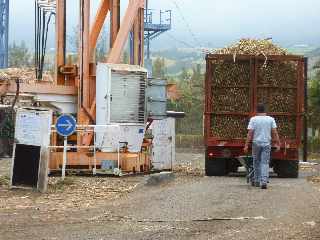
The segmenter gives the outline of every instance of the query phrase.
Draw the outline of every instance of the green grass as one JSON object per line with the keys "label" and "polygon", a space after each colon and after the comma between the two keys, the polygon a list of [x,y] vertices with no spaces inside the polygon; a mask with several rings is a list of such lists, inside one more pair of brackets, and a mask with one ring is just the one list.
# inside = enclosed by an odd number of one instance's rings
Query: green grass
{"label": "green grass", "polygon": [[10,177],[6,175],[4,176],[0,176],[0,186],[8,186],[10,182]]}
{"label": "green grass", "polygon": [[67,176],[64,180],[60,179],[53,183],[50,183],[49,185],[50,189],[55,190],[61,190],[65,189],[66,186],[71,186],[75,184],[75,182],[74,178],[68,177]]}

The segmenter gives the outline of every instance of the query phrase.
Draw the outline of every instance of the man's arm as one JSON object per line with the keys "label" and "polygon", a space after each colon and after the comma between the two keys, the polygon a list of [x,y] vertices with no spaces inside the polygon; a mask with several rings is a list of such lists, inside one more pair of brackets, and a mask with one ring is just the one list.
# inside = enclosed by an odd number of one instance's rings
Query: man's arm
{"label": "man's arm", "polygon": [[249,129],[248,132],[245,145],[244,150],[245,153],[249,152],[248,151],[249,143],[252,142],[254,130],[253,129]]}
{"label": "man's arm", "polygon": [[278,128],[272,128],[272,138],[276,143],[276,147],[278,152],[280,149],[280,144],[281,146],[279,135],[277,129]]}

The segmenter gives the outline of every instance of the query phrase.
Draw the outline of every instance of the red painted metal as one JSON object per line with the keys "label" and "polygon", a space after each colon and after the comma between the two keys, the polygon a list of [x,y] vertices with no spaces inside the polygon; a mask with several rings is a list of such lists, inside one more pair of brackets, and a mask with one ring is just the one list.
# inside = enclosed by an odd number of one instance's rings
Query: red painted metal
{"label": "red painted metal", "polygon": [[[258,82],[258,72],[259,62],[266,60],[265,56],[243,55],[232,55],[208,54],[206,57],[206,65],[207,69],[205,81],[205,91],[204,126],[204,141],[205,145],[208,149],[208,153],[212,153],[214,157],[224,157],[225,151],[228,150],[233,158],[244,154],[242,150],[245,142],[245,138],[241,139],[223,139],[215,136],[211,136],[211,115],[243,116],[247,116],[248,119],[256,114],[256,107],[258,103],[258,89],[264,88],[269,89],[275,89],[278,87],[259,85]],[[251,82],[250,83],[250,112],[212,112],[211,104],[215,104],[212,100],[212,88],[214,81],[213,70],[214,67],[212,62],[217,60],[222,61],[246,61],[250,63]],[[296,102],[296,112],[270,112],[269,115],[277,117],[285,117],[289,121],[294,117],[296,121],[296,125],[295,138],[289,139],[280,136],[281,140],[281,151],[272,153],[272,158],[282,160],[298,160],[298,151],[301,146],[303,129],[303,121],[305,106],[304,98],[305,90],[305,63],[306,59],[302,56],[292,55],[272,55],[267,57],[267,62],[272,61],[295,62],[297,66],[297,81],[296,86],[292,87],[288,85],[288,89],[297,89]]]}
{"label": "red painted metal", "polygon": [[[230,145],[232,146],[222,146],[224,147],[218,146],[212,146],[208,147],[208,156],[211,158],[237,158],[237,157],[245,155],[243,152],[243,146],[234,146]],[[290,160],[297,160],[298,156],[298,151],[297,153],[296,148],[290,148],[280,152],[272,151],[271,155],[272,159],[276,159],[281,160],[281,159]]]}

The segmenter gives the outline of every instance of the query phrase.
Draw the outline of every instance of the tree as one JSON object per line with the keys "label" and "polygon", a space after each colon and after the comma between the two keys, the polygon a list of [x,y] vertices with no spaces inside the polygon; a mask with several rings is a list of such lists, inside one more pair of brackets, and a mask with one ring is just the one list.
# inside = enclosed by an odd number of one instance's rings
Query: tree
{"label": "tree", "polygon": [[22,41],[19,46],[14,41],[9,47],[9,67],[30,67],[31,65],[31,55],[24,41]]}
{"label": "tree", "polygon": [[180,83],[184,84],[182,83],[190,83],[191,76],[192,76],[190,72],[184,67],[183,67],[181,72],[179,76],[179,80],[183,82]]}
{"label": "tree", "polygon": [[122,62],[125,64],[129,64],[130,62],[130,57],[128,51],[124,51],[123,54],[122,58]]}
{"label": "tree", "polygon": [[315,70],[315,74],[312,78],[308,83],[308,124],[310,128],[311,126],[312,132],[312,137],[308,139],[309,141],[309,146],[311,151],[314,152],[318,152],[319,151],[320,139],[318,133],[319,135],[320,125],[320,66],[320,61],[318,62],[317,62],[314,68]]}
{"label": "tree", "polygon": [[154,78],[160,78],[164,79],[166,74],[165,59],[163,58],[156,58],[154,62],[153,63],[153,68],[152,72],[153,72],[152,74]]}
{"label": "tree", "polygon": [[204,97],[203,86],[204,76],[201,72],[201,66],[197,64],[190,72],[185,68],[183,68],[181,73],[178,78],[178,87],[181,92],[181,98],[176,101],[170,101],[168,104],[168,109],[172,110],[185,112],[186,114],[185,118],[177,120],[177,132],[181,134],[202,134],[203,122],[203,95]]}
{"label": "tree", "polygon": [[[98,38],[96,46],[95,55],[95,60],[98,62],[102,62],[106,59],[109,48],[108,49],[109,43],[108,32],[106,28],[104,27]],[[67,35],[67,49],[76,54],[73,54],[73,55],[76,61],[78,59],[79,45],[80,47],[79,36],[80,32],[79,31],[79,26],[75,26],[77,27],[74,27],[70,35]]]}
{"label": "tree", "polygon": [[[320,128],[320,70],[317,66],[316,69],[316,73],[309,83],[308,87],[309,95],[308,103],[309,105],[309,119],[311,126],[314,130],[319,130]],[[316,66],[320,65],[320,60],[316,65]]]}
{"label": "tree", "polygon": [[99,37],[96,48],[96,61],[98,62],[102,62],[106,60],[107,54],[108,49],[109,51],[108,45],[109,47],[109,41],[108,34],[106,28],[103,28],[103,30]]}

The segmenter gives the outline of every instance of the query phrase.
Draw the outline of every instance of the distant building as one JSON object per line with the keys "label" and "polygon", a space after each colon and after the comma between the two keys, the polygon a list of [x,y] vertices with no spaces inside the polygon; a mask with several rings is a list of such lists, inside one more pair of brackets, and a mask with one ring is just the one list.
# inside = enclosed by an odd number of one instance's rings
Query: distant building
{"label": "distant building", "polygon": [[170,100],[175,100],[173,101],[180,99],[181,97],[181,95],[178,89],[176,84],[172,83],[167,85],[167,98]]}

